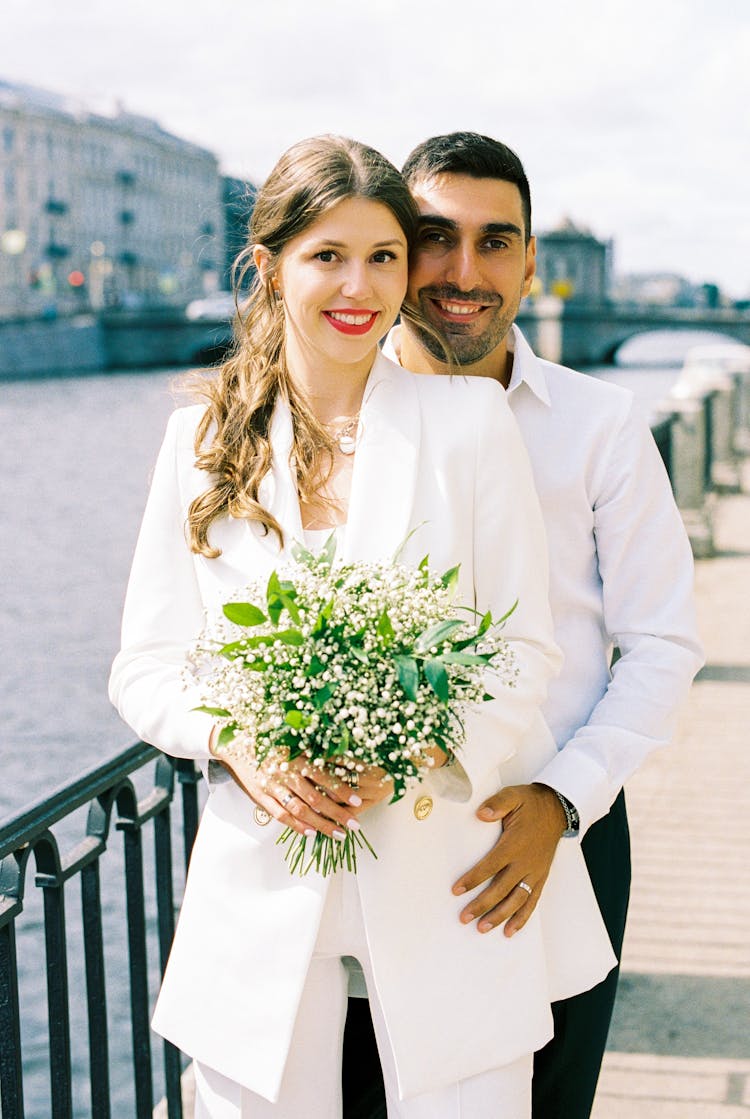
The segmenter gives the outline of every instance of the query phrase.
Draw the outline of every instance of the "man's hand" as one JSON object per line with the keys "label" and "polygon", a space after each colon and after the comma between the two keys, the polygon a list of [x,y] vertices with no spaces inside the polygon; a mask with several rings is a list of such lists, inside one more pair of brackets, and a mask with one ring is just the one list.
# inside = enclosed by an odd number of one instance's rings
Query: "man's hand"
{"label": "man's hand", "polygon": [[[478,919],[478,931],[484,933],[507,921],[503,934],[509,937],[522,928],[533,913],[547,878],[558,842],[566,828],[565,812],[553,790],[541,784],[508,786],[485,801],[477,811],[477,817],[484,822],[502,822],[503,830],[498,840],[486,855],[455,883],[452,893],[459,895],[488,882],[487,886],[461,911],[460,920],[466,924]],[[520,881],[526,883],[531,893],[519,885]]]}

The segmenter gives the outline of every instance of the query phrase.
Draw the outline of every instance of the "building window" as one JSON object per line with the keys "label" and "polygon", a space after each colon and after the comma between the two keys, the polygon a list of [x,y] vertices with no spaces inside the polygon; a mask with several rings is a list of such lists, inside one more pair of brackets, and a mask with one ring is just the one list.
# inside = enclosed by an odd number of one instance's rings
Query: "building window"
{"label": "building window", "polygon": [[8,125],[3,128],[3,148],[6,153],[9,153],[13,150],[15,138],[15,130],[12,126]]}

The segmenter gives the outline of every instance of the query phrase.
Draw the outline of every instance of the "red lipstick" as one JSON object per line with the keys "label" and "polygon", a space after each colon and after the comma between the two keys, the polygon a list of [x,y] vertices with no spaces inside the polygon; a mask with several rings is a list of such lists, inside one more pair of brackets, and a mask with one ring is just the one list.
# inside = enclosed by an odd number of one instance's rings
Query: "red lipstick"
{"label": "red lipstick", "polygon": [[360,336],[369,332],[378,317],[378,313],[367,309],[334,309],[322,312],[326,319],[335,329],[344,334]]}

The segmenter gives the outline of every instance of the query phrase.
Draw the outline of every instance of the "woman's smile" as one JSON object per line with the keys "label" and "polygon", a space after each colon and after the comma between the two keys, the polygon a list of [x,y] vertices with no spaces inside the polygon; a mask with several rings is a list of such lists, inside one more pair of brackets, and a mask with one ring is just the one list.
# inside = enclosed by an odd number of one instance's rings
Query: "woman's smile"
{"label": "woman's smile", "polygon": [[380,312],[362,309],[332,309],[323,312],[324,316],[334,328],[345,334],[362,335],[367,334],[374,325]]}

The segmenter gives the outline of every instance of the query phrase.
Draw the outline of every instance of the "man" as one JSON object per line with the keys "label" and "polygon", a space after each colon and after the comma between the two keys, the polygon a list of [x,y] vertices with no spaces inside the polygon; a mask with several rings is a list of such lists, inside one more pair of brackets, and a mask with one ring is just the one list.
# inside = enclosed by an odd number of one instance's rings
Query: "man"
{"label": "man", "polygon": [[[629,839],[622,786],[650,752],[670,740],[677,711],[702,660],[692,606],[692,556],[659,454],[627,391],[536,358],[514,322],[522,299],[529,293],[536,268],[529,185],[519,158],[502,143],[471,133],[458,133],[425,141],[410,155],[403,169],[422,213],[421,232],[411,265],[409,296],[425,318],[423,328],[407,322],[393,333],[385,351],[406,367],[422,373],[450,373],[440,339],[446,338],[462,374],[492,377],[503,385],[529,451],[547,527],[551,570],[550,594],[557,641],[566,655],[562,674],[551,686],[545,714],[558,745],[558,755],[539,773],[534,784],[503,788],[480,808],[477,816],[491,825],[490,849],[453,887],[453,894],[470,897],[459,916],[472,932],[515,935],[538,904],[558,842],[581,842],[602,913],[619,959],[630,886]],[[616,970],[598,988],[553,1006],[555,1037],[534,1061],[534,1119],[586,1119],[590,1115],[615,997]],[[357,1039],[357,1077],[362,1080],[361,1004],[352,999],[350,1050]]]}

